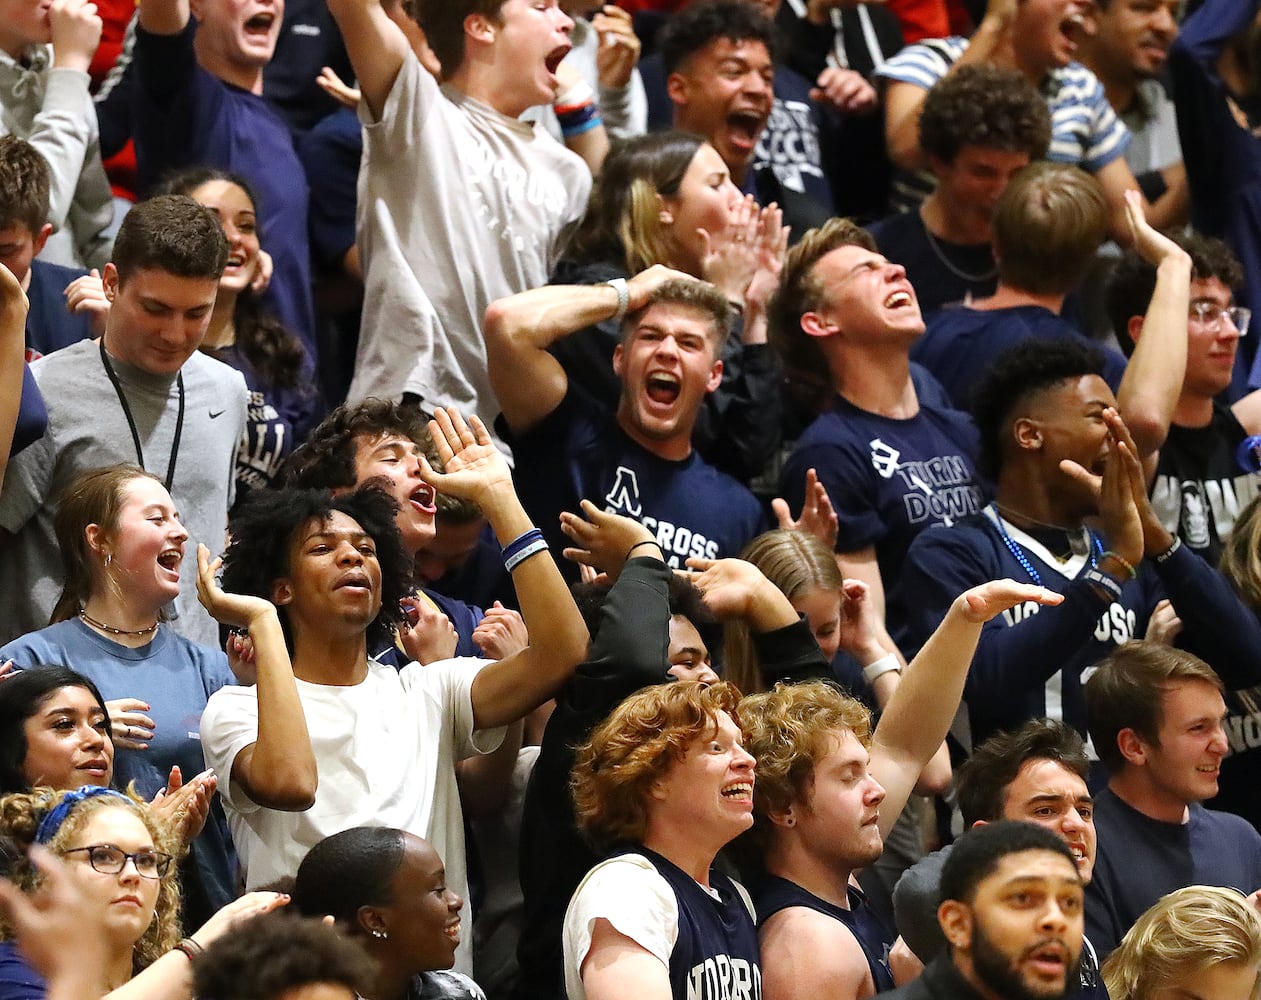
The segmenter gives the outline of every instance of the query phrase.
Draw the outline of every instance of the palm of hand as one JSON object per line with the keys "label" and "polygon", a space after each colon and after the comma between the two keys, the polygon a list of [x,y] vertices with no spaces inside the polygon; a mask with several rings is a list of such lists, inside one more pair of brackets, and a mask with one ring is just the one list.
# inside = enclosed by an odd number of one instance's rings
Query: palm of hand
{"label": "palm of hand", "polygon": [[463,490],[490,489],[497,485],[511,482],[511,472],[501,453],[493,444],[473,443],[467,444],[445,461],[444,483],[453,493]]}

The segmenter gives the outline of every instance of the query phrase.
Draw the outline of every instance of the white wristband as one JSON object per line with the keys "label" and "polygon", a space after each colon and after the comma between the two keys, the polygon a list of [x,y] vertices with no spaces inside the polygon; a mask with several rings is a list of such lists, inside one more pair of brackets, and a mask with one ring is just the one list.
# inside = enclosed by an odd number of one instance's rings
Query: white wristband
{"label": "white wristband", "polygon": [[887,673],[895,671],[900,672],[901,666],[899,659],[895,654],[889,653],[863,668],[864,678],[868,684],[872,684],[879,677]]}
{"label": "white wristband", "polygon": [[611,318],[618,323],[626,316],[629,305],[629,294],[626,278],[619,277],[608,280],[604,283],[613,288],[617,294],[617,310]]}

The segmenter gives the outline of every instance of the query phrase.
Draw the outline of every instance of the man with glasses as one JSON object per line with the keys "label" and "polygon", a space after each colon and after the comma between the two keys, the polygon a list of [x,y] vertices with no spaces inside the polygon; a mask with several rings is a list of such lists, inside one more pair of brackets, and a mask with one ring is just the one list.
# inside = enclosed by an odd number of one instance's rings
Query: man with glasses
{"label": "man with glasses", "polygon": [[1144,323],[1156,283],[1157,269],[1132,250],[1122,259],[1108,287],[1108,308],[1113,327],[1124,350],[1132,354],[1139,339],[1160,338],[1153,356],[1162,359],[1160,366],[1149,370],[1144,388],[1157,405],[1146,410],[1154,417],[1146,424],[1124,414],[1142,453],[1157,452],[1148,469],[1152,506],[1166,528],[1180,537],[1185,545],[1216,565],[1238,513],[1261,488],[1261,441],[1251,440],[1261,433],[1261,390],[1230,405],[1219,397],[1230,387],[1239,339],[1247,333],[1251,311],[1234,304],[1233,289],[1242,283],[1242,266],[1224,242],[1191,232],[1171,236],[1192,259],[1187,323],[1164,326]]}

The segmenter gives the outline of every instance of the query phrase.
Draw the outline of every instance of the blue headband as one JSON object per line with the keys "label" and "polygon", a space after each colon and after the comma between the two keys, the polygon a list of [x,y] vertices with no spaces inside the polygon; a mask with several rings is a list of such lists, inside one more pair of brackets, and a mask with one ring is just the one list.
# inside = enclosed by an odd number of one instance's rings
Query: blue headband
{"label": "blue headband", "polygon": [[75,807],[80,803],[88,799],[102,795],[116,796],[129,804],[135,804],[129,797],[113,789],[106,787],[86,785],[76,790],[67,792],[59,803],[42,818],[35,834],[35,843],[46,844],[51,841]]}

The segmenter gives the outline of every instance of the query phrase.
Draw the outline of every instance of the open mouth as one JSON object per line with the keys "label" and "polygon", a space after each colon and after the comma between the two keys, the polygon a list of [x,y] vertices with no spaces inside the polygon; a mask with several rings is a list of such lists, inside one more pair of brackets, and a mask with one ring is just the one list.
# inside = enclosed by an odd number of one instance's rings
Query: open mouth
{"label": "open mouth", "polygon": [[275,20],[275,14],[270,12],[260,12],[247,20],[244,25],[245,29],[248,34],[261,34],[265,35],[269,33]]}
{"label": "open mouth", "polygon": [[568,44],[558,47],[548,54],[545,58],[545,65],[549,74],[555,76],[561,63],[570,51],[572,46]]}
{"label": "open mouth", "polygon": [[751,802],[753,793],[753,784],[750,782],[738,782],[727,786],[722,789],[721,793],[723,797],[734,800]]}
{"label": "open mouth", "polygon": [[1057,977],[1062,975],[1066,972],[1069,956],[1068,949],[1062,944],[1058,942],[1048,942],[1039,945],[1025,953],[1037,971],[1048,977]]}
{"label": "open mouth", "polygon": [[753,150],[765,126],[766,115],[753,110],[743,110],[734,112],[728,116],[726,120],[732,144],[743,150]]}
{"label": "open mouth", "polygon": [[183,553],[181,549],[175,548],[170,548],[162,551],[157,558],[157,562],[163,568],[178,575],[183,559]]}
{"label": "open mouth", "polygon": [[894,292],[885,299],[884,304],[885,308],[892,309],[903,308],[913,305],[914,301],[910,293],[904,290],[900,290]]}
{"label": "open mouth", "polygon": [[245,266],[248,260],[245,254],[238,252],[233,252],[228,257],[226,265],[227,268],[239,268]]}
{"label": "open mouth", "polygon": [[1078,844],[1070,844],[1069,846],[1075,862],[1080,866],[1086,859],[1086,853],[1084,845]]}
{"label": "open mouth", "polygon": [[409,497],[409,501],[417,510],[429,514],[436,514],[436,491],[430,486],[425,484],[418,487]]}
{"label": "open mouth", "polygon": [[458,945],[460,941],[461,920],[457,919],[445,927],[444,932],[448,938],[454,944]]}
{"label": "open mouth", "polygon": [[1064,42],[1075,52],[1082,34],[1089,34],[1086,14],[1082,11],[1078,10],[1059,23],[1058,27],[1059,33]]}
{"label": "open mouth", "polygon": [[670,405],[676,401],[681,391],[681,385],[679,380],[676,376],[666,373],[657,373],[648,376],[645,383],[645,392],[653,402],[662,405]]}

